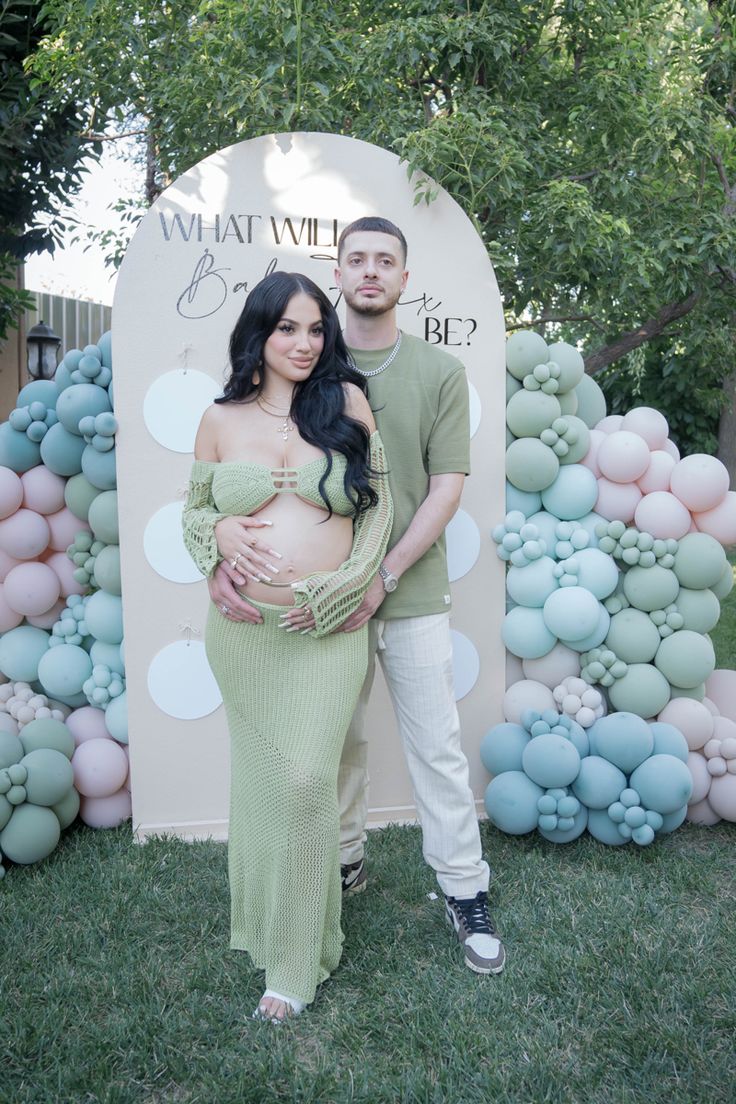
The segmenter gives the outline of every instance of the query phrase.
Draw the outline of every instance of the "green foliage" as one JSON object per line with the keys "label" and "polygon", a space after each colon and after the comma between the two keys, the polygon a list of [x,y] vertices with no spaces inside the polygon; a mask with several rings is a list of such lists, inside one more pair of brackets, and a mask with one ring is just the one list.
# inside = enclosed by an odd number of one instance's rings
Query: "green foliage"
{"label": "green foliage", "polygon": [[183,0],[175,5],[153,0],[48,0],[45,9],[53,29],[34,56],[33,70],[60,90],[70,88],[89,105],[89,127],[136,117],[167,179],[231,141],[296,128],[349,134],[394,150],[408,161],[419,202],[431,202],[437,181],[463,206],[486,243],[504,296],[509,326],[538,325],[546,335],[581,341],[597,370],[650,340],[663,339],[669,376],[652,354],[646,356],[647,395],[662,389],[661,378],[688,376],[692,348],[710,376],[694,419],[713,433],[717,389],[733,363],[721,330],[733,313],[736,288],[736,152],[733,135],[736,61],[736,12],[732,3],[586,0],[378,0],[369,6],[350,0],[252,0]]}

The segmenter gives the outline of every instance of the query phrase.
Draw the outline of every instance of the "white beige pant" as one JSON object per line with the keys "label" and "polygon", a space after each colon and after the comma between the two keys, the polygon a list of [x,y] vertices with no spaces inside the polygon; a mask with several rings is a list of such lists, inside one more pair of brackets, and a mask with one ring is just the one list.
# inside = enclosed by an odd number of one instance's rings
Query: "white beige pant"
{"label": "white beige pant", "polygon": [[370,624],[371,657],[366,678],[345,742],[338,778],[341,819],[341,863],[351,863],[362,857],[367,813],[367,748],[371,733],[365,734],[365,712],[374,677],[377,652],[392,699],[411,778],[419,820],[422,826],[424,859],[435,871],[440,888],[446,894],[466,898],[488,888],[489,868],[482,856],[474,799],[469,784],[468,764],[461,746],[459,722],[454,695],[449,613],[385,621],[373,619]]}

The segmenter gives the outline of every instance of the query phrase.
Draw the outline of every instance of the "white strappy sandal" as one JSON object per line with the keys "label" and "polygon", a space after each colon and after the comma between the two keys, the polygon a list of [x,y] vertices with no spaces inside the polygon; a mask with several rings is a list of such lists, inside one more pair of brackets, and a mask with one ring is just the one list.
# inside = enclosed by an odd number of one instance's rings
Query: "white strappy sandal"
{"label": "white strappy sandal", "polygon": [[[275,1024],[282,1024],[293,1017],[299,1015],[306,1008],[306,1003],[295,998],[284,995],[272,990],[266,989],[257,1007],[252,1014],[254,1019]],[[263,1007],[262,1002],[268,998],[279,1001],[285,1006],[284,1016],[275,1015]]]}

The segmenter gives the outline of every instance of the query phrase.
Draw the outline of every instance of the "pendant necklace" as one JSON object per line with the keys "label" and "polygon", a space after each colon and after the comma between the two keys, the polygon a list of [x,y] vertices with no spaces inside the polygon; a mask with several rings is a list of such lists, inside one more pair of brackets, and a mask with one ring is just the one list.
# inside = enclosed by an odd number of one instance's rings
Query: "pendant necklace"
{"label": "pendant necklace", "polygon": [[367,378],[376,376],[388,368],[398,354],[402,340],[402,333],[400,329],[397,332],[397,337],[395,343],[388,356],[378,368],[369,371],[365,371],[359,368],[351,354],[350,360],[353,368],[363,376]]}
{"label": "pendant necklace", "polygon": [[288,442],[289,434],[296,428],[290,418],[290,411],[285,414],[269,408],[268,400],[264,399],[261,395],[257,395],[256,401],[263,411],[269,416],[282,419],[282,424],[278,426],[276,432],[278,432],[284,442]]}

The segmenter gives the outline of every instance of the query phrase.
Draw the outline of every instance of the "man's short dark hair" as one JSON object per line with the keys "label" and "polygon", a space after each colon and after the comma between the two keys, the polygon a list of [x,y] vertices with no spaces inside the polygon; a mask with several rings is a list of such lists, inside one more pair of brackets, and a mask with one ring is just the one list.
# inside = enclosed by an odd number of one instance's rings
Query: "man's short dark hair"
{"label": "man's short dark hair", "polygon": [[377,232],[387,234],[397,238],[401,245],[403,254],[403,263],[406,262],[408,249],[405,237],[399,227],[387,219],[375,216],[366,216],[353,221],[343,229],[338,242],[338,262],[342,253],[345,241],[349,235],[358,232]]}

